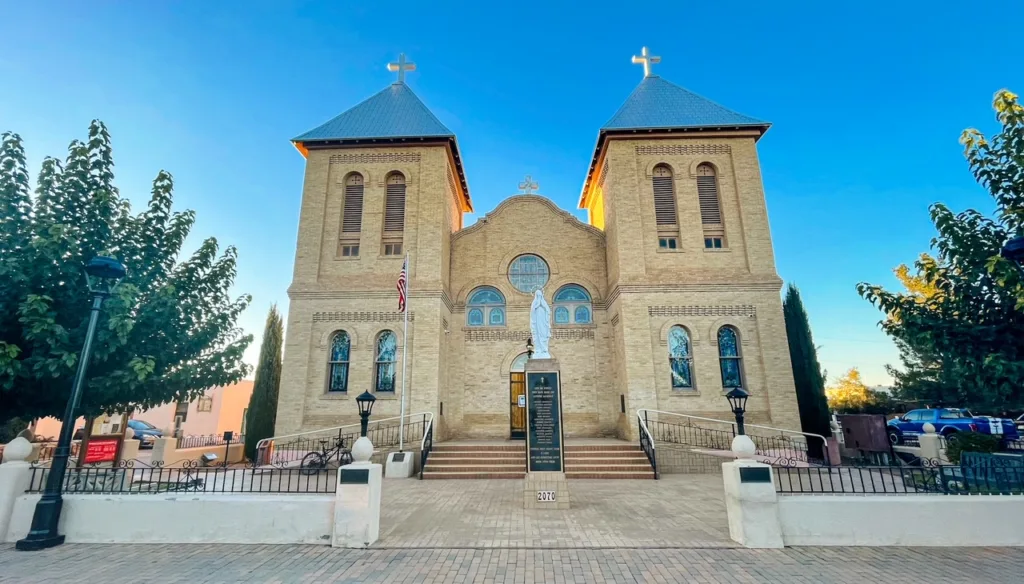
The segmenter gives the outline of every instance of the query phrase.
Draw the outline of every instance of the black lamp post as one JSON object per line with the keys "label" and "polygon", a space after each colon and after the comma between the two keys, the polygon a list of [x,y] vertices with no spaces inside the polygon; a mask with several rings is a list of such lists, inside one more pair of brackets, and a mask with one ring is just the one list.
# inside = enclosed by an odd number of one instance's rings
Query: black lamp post
{"label": "black lamp post", "polygon": [[76,418],[76,410],[80,402],[85,378],[92,351],[92,346],[102,304],[126,274],[126,268],[115,259],[107,257],[94,257],[84,268],[88,287],[93,296],[90,318],[72,389],[62,421],[61,430],[43,494],[36,506],[29,534],[16,542],[16,549],[29,551],[49,548],[62,544],[66,538],[58,533],[58,524],[63,503],[61,493],[70,452],[70,445]]}
{"label": "black lamp post", "polygon": [[534,345],[532,340],[532,336],[528,338],[527,345],[526,344],[528,359],[532,359],[532,356],[534,352]]}
{"label": "black lamp post", "polygon": [[745,435],[744,421],[745,405],[749,394],[741,388],[737,387],[727,393],[726,397],[735,416],[737,427],[737,431],[738,435]]}
{"label": "black lamp post", "polygon": [[1024,266],[1024,235],[1019,235],[1008,240],[1002,249],[1001,254],[1004,257],[1014,262],[1019,266]]}
{"label": "black lamp post", "polygon": [[357,397],[356,400],[359,410],[361,429],[361,436],[366,437],[368,429],[368,421],[371,414],[373,406],[376,400],[375,396],[367,391],[365,391]]}

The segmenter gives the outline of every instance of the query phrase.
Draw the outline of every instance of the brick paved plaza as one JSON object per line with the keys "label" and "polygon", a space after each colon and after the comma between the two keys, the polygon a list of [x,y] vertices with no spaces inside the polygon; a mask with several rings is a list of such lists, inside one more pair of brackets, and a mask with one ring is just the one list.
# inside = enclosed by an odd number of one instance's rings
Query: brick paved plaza
{"label": "brick paved plaza", "polygon": [[[70,544],[42,552],[16,552],[11,544],[0,545],[0,583],[43,582],[162,583],[169,582],[253,582],[526,583],[675,582],[728,583],[782,582],[789,584],[900,582],[939,584],[954,582],[1019,582],[1024,570],[1024,552],[1018,549],[982,548],[795,548],[765,551],[741,549],[729,539],[719,475],[670,475],[659,481],[570,480],[574,507],[567,511],[523,510],[520,480],[443,481],[385,480],[381,537],[372,550],[341,550],[323,546],[213,545],[116,545]],[[244,530],[244,525],[224,525],[225,531]]]}

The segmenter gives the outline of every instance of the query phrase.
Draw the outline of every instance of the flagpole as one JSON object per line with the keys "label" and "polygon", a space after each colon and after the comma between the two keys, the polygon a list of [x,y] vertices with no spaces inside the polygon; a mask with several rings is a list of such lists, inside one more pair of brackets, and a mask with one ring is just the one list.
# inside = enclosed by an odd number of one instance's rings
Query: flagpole
{"label": "flagpole", "polygon": [[403,452],[404,444],[404,422],[406,399],[406,382],[407,360],[408,330],[409,298],[409,293],[411,276],[409,269],[409,255],[407,251],[405,259],[406,277],[406,300],[404,310],[403,346],[402,355],[402,391],[400,401],[400,424],[399,435],[400,441],[399,448],[399,452]]}

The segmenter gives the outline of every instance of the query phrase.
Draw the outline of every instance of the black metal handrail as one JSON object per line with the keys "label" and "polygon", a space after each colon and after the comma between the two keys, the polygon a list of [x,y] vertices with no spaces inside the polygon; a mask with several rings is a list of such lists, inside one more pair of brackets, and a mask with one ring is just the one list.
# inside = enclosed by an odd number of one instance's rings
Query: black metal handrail
{"label": "black metal handrail", "polygon": [[[176,444],[177,449],[217,446],[225,446],[227,442],[222,435],[186,435],[178,438]],[[236,444],[244,442],[244,434],[234,433],[231,443]]]}
{"label": "black metal handrail", "polygon": [[431,422],[427,427],[426,433],[423,437],[421,445],[420,460],[419,479],[423,480],[423,473],[426,462],[429,455],[432,450],[433,442],[433,425]]}
{"label": "black metal handrail", "polygon": [[[308,437],[300,437],[274,444],[268,456],[266,452],[260,454],[258,458],[260,463],[278,465],[299,462],[310,452],[320,452],[325,444],[330,445],[339,441],[345,444],[352,444],[362,435],[356,426],[341,428],[334,436],[323,435]],[[407,444],[421,439],[428,424],[428,417],[425,413],[419,420],[406,420],[402,425],[398,421],[376,424],[371,421],[367,436],[373,444],[376,453],[399,445],[399,429],[403,424],[405,428],[404,440]]]}
{"label": "black metal handrail", "polygon": [[647,457],[651,465],[656,480],[660,478],[657,466],[655,447],[652,436],[649,432],[647,416],[646,410],[642,421],[638,415],[638,430],[640,446]]}

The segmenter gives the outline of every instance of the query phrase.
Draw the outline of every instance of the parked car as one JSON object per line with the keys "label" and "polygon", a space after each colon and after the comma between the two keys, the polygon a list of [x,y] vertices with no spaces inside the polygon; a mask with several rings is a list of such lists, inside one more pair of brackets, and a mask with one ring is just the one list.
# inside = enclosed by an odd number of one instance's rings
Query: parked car
{"label": "parked car", "polygon": [[902,416],[891,419],[887,424],[887,432],[890,442],[894,445],[901,444],[905,437],[915,437],[923,433],[924,423],[931,423],[939,434],[947,438],[961,432],[975,432],[998,436],[1007,441],[1017,440],[1021,436],[1013,420],[983,416],[974,416],[969,410],[955,408],[914,409]]}
{"label": "parked car", "polygon": [[163,436],[162,431],[151,424],[142,420],[137,420],[133,419],[128,421],[128,425],[134,432],[134,438],[140,440],[140,448],[152,448],[155,443],[155,439]]}
{"label": "parked car", "polygon": [[1024,413],[1016,419],[1016,427],[1019,434],[1024,435]]}

